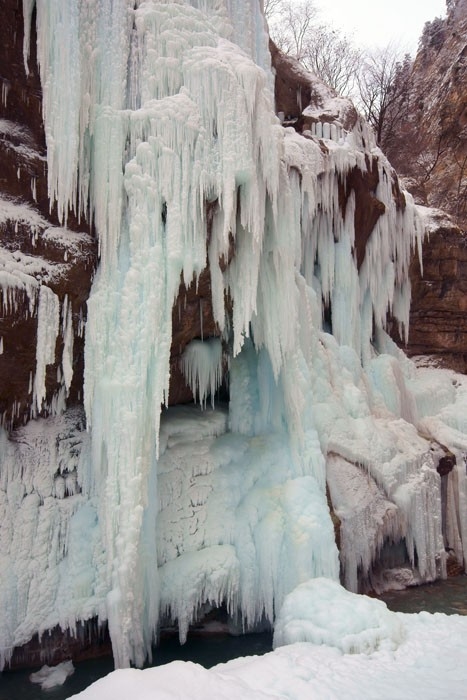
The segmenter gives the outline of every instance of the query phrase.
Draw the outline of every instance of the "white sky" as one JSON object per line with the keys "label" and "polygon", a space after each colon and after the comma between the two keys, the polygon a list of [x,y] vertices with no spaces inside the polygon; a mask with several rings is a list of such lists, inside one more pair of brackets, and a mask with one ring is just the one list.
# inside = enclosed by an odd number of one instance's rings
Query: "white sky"
{"label": "white sky", "polygon": [[320,10],[320,19],[333,25],[354,37],[355,43],[359,46],[385,46],[392,41],[400,45],[403,52],[407,51],[415,55],[419,39],[426,21],[431,21],[437,16],[445,17],[445,0],[315,0],[314,4]]}

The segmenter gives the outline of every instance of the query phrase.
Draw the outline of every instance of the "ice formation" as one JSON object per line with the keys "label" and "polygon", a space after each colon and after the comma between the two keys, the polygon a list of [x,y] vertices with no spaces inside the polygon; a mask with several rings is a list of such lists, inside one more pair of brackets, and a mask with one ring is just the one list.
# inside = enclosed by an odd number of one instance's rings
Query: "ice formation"
{"label": "ice formation", "polygon": [[[2,246],[0,250],[0,305],[3,320],[35,318],[37,322],[35,364],[29,392],[32,397],[27,418],[34,418],[44,412],[56,416],[64,410],[73,375],[73,365],[72,361],[74,334],[80,330],[73,327],[72,314],[72,301],[66,296],[61,298],[54,292],[71,269],[74,261],[90,243],[90,237],[85,234],[73,233],[61,227],[53,227],[36,211],[27,205],[0,198],[0,230],[2,234]],[[29,254],[9,245],[8,228],[23,231],[30,247],[35,248],[39,240],[43,251],[55,247],[56,257],[49,260],[45,254]],[[45,384],[47,366],[58,364],[60,374],[57,378],[57,389],[47,394]],[[0,419],[0,425],[10,428],[8,419],[3,415]],[[57,357],[56,341],[62,349],[62,358]]]}
{"label": "ice formation", "polygon": [[215,393],[222,381],[223,371],[223,354],[221,342],[219,338],[213,338],[205,341],[199,340],[192,340],[187,346],[183,354],[181,368],[186,380],[192,391],[194,398],[198,398],[200,404],[206,407],[207,396],[210,395],[212,408],[214,408],[214,403]]}
{"label": "ice formation", "polygon": [[74,667],[72,661],[67,661],[61,663],[56,666],[52,667],[45,665],[38,671],[30,675],[30,681],[36,684],[40,684],[42,690],[48,690],[61,685],[66,681],[66,679],[74,673]]}
{"label": "ice formation", "polygon": [[325,645],[339,649],[345,653],[370,654],[379,649],[388,649],[395,650],[405,638],[404,626],[394,612],[389,611],[384,602],[347,591],[335,581],[322,578],[316,578],[302,584],[288,594],[278,615],[274,630],[274,648],[299,642],[308,642],[315,645]]}
{"label": "ice formation", "polygon": [[[59,427],[77,418],[63,409],[70,378],[71,331],[67,301],[59,307],[52,291],[35,282],[38,323],[37,360],[33,385],[36,409],[44,404],[44,374],[58,333],[63,337],[62,400],[55,407],[55,417],[29,424],[9,441],[3,434],[0,501],[2,511],[1,610],[0,654],[2,665],[17,645],[55,625],[73,629],[77,619],[108,622],[117,667],[144,663],[164,615],[178,621],[181,639],[203,608],[223,603],[246,630],[263,621],[272,623],[288,592],[313,577],[339,578],[339,562],[326,495],[326,460],[345,536],[348,498],[339,488],[339,465],[362,470],[378,497],[376,506],[361,509],[362,541],[344,539],[342,562],[346,582],[353,589],[370,571],[387,539],[404,544],[410,562],[424,580],[443,575],[445,565],[440,484],[429,436],[454,450],[459,462],[449,492],[449,542],[464,556],[466,496],[464,458],[467,425],[459,423],[467,398],[464,381],[438,376],[443,404],[426,401],[428,380],[393,347],[384,331],[388,310],[406,330],[410,296],[408,269],[412,249],[420,243],[421,226],[410,196],[399,209],[392,194],[393,172],[362,121],[338,139],[304,136],[282,126],[273,109],[272,80],[264,21],[257,0],[195,0],[191,3],[148,0],[64,0],[58,3],[24,0],[26,66],[33,5],[37,10],[37,38],[47,145],[49,194],[65,224],[69,208],[95,221],[101,257],[87,308],[84,399],[87,431],[72,438],[67,459]],[[213,309],[222,340],[195,341],[182,360],[187,380],[202,404],[216,391],[225,360],[230,396],[228,407],[162,410],[168,398],[172,311],[180,283],[197,279],[209,261]],[[375,195],[385,206],[368,241],[360,270],[355,260],[354,193],[341,201],[346,174],[356,167],[366,172],[369,153],[376,158],[379,182]],[[9,263],[2,281],[7,290],[12,286]],[[208,227],[207,204],[214,212]]]}

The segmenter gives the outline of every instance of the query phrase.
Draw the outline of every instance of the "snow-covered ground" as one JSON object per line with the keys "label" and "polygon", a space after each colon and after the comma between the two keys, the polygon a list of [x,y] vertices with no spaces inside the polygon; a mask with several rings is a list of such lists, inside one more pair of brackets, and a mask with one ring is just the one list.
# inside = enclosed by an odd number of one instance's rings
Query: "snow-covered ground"
{"label": "snow-covered ground", "polygon": [[[321,579],[303,585],[288,597],[276,628],[275,645],[279,627],[283,638],[284,627],[288,627],[289,638],[313,640],[291,643],[263,656],[240,658],[207,670],[197,664],[179,661],[142,671],[134,669],[117,670],[74,697],[83,700],[158,700],[172,699],[260,700],[268,698],[295,700],[373,700],[464,700],[466,696],[467,676],[467,616],[421,613],[412,615],[390,612],[381,601],[351,594],[332,582]],[[347,640],[347,649],[354,648],[358,653],[344,653],[342,640]],[[307,619],[293,619],[294,609],[300,616],[306,608]]]}

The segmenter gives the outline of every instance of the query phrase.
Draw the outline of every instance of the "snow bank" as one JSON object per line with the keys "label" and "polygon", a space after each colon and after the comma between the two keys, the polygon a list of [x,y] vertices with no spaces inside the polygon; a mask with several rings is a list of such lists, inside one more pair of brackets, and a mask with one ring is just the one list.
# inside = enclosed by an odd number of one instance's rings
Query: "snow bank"
{"label": "snow bank", "polygon": [[300,585],[287,596],[275,622],[273,644],[274,648],[298,642],[309,642],[313,644],[334,647],[345,653],[363,653],[370,654],[379,649],[396,649],[405,637],[403,625],[395,613],[388,610],[386,604],[381,601],[347,591],[335,581],[322,578],[316,578]]}
{"label": "snow bank", "polygon": [[307,700],[315,698],[330,700],[403,700],[439,700],[444,697],[453,700],[464,700],[467,681],[467,649],[464,641],[467,631],[467,617],[422,613],[416,615],[394,614],[405,633],[405,638],[395,650],[388,647],[365,654],[345,654],[335,647],[301,642],[280,648],[261,657],[240,658],[207,670],[193,663],[174,662],[165,666],[139,671],[134,669],[115,671],[74,697],[80,700],[144,700],[149,697],[158,700],[205,700],[209,698],[260,700],[272,699]]}

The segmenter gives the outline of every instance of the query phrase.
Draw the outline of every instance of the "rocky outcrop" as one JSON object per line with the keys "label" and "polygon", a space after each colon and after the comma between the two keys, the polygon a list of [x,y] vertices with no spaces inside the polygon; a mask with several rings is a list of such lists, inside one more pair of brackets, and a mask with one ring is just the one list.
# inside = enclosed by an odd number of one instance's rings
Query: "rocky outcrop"
{"label": "rocky outcrop", "polygon": [[437,365],[465,373],[467,368],[467,237],[444,212],[422,209],[428,233],[423,246],[422,269],[417,254],[413,258],[410,270],[412,289],[409,336],[407,345],[402,345],[409,355],[430,355],[437,359]]}
{"label": "rocky outcrop", "polygon": [[294,59],[282,53],[271,39],[269,45],[275,77],[275,105],[277,113],[282,113],[287,121],[292,121],[296,129],[301,131],[309,126],[311,121],[316,121],[320,119],[329,123],[338,120],[342,128],[350,130],[355,126],[358,116],[354,107],[348,99],[339,97],[335,92],[306,70]]}
{"label": "rocky outcrop", "polygon": [[454,0],[448,4],[447,17],[426,23],[413,66],[406,76],[404,103],[397,116],[395,137],[388,142],[387,155],[418,203],[422,206],[427,232],[423,247],[422,268],[415,254],[410,269],[412,296],[408,345],[401,344],[409,355],[429,354],[435,357],[438,365],[467,372],[467,325],[466,321],[467,263],[467,133],[467,0]]}
{"label": "rocky outcrop", "polygon": [[[297,61],[283,54],[270,39],[270,49],[275,78],[275,101],[276,111],[284,121],[284,126],[291,126],[307,138],[319,137],[323,153],[329,153],[329,141],[339,141],[349,131],[359,126],[359,116],[353,104],[346,98],[342,98],[315,76],[303,69]],[[378,155],[365,154],[364,164],[357,165],[346,173],[342,178],[339,189],[339,201],[341,210],[344,216],[351,193],[355,198],[354,224],[355,230],[354,252],[358,268],[360,268],[365,256],[366,245],[376,223],[385,210],[385,206],[376,195],[379,183]],[[392,193],[397,208],[403,210],[406,205],[405,197],[400,187],[396,171],[392,172]],[[362,144],[366,147],[365,135],[362,133]]]}
{"label": "rocky outcrop", "polygon": [[107,628],[99,625],[97,620],[91,620],[85,623],[78,622],[73,633],[69,630],[61,630],[58,626],[41,636],[35,635],[26,645],[15,649],[9,667],[16,670],[40,667],[45,664],[53,666],[65,660],[72,659],[76,662],[99,658],[105,656],[111,656],[111,646]]}
{"label": "rocky outcrop", "polygon": [[411,71],[405,78],[405,102],[396,116],[395,138],[390,139],[387,148],[387,155],[399,174],[407,178],[406,185],[414,195],[418,203],[447,211],[464,231],[467,226],[467,87],[467,0],[454,0],[448,3],[447,19],[438,18],[426,24],[420,42],[420,47]]}
{"label": "rocky outcrop", "polygon": [[[50,208],[48,196],[45,139],[41,115],[41,90],[35,56],[34,27],[31,45],[30,72],[26,75],[23,58],[23,34],[22,3],[16,0],[3,0],[0,51],[2,98],[0,108],[0,292],[3,311],[0,320],[1,354],[0,371],[0,414],[3,425],[10,429],[38,415],[45,415],[51,410],[63,380],[62,364],[65,339],[64,327],[72,323],[67,332],[73,336],[71,358],[67,357],[67,378],[65,392],[69,403],[82,401],[82,383],[85,306],[97,260],[97,245],[87,226],[79,223],[71,215],[65,231]],[[45,384],[44,397],[38,395],[33,383],[37,368],[38,327],[40,292],[42,285],[51,291],[59,309],[62,332],[57,332],[54,351],[55,360],[46,364],[44,380]]]}
{"label": "rocky outcrop", "polygon": [[[385,210],[385,205],[376,197],[376,192],[379,181],[378,166],[377,158],[366,156],[366,170],[355,167],[348,173],[346,180],[342,182],[340,192],[341,207],[344,214],[351,191],[355,197],[355,203],[354,224],[356,233],[355,244],[355,252],[358,268],[362,265],[365,255],[366,245],[376,223]],[[395,174],[393,179],[397,181]]]}

